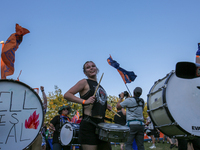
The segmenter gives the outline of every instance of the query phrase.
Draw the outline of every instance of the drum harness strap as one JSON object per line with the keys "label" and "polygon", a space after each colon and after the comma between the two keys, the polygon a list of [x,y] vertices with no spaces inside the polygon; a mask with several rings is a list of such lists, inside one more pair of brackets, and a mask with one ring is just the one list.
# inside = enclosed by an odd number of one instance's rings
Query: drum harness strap
{"label": "drum harness strap", "polygon": [[84,114],[83,120],[84,120],[91,123],[92,124],[97,127],[99,126],[91,120],[90,117],[91,116],[85,115]]}
{"label": "drum harness strap", "polygon": [[[62,126],[67,122],[70,122],[69,118],[66,116],[64,116],[60,115],[60,129],[58,130],[61,130]],[[60,132],[61,131],[59,131],[59,132]]]}
{"label": "drum harness strap", "polygon": [[[138,107],[142,107],[143,110],[144,108],[144,100],[142,98],[134,97],[134,98],[136,101],[138,105],[136,106],[130,107],[126,107],[130,110],[128,111],[134,112]],[[140,125],[144,125],[143,122],[143,121],[136,119],[132,120],[128,120],[127,122],[127,126],[129,127],[129,123],[133,121],[139,121],[140,123]],[[130,108],[134,108],[137,107],[134,111],[131,111]],[[142,102],[142,105],[139,105],[139,102]]]}

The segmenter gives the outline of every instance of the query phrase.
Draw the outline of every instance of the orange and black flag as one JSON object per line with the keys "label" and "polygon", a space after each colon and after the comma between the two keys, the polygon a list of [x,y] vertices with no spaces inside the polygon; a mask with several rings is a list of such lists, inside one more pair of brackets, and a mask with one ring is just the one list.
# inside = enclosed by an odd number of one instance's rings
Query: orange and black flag
{"label": "orange and black flag", "polygon": [[7,40],[2,49],[1,58],[1,79],[6,79],[6,76],[11,75],[14,73],[14,67],[15,57],[15,53],[19,46],[22,41],[24,35],[28,33],[30,33],[30,31],[24,28],[17,24],[16,23],[15,31],[16,29],[16,33],[13,33]]}
{"label": "orange and black flag", "polygon": [[200,64],[200,43],[198,43],[198,49],[196,53],[196,63]]}
{"label": "orange and black flag", "polygon": [[[1,79],[6,79],[6,76],[12,75],[11,71],[10,70],[5,64],[2,59],[1,57]],[[3,42],[2,45],[2,49],[3,51],[4,44]]]}
{"label": "orange and black flag", "polygon": [[118,63],[114,60],[113,60],[111,56],[107,59],[107,62],[112,66],[117,69],[117,70],[121,76],[125,84],[128,83],[132,83],[130,82],[134,81],[137,76],[133,71],[127,71],[124,69],[120,67],[119,63]]}

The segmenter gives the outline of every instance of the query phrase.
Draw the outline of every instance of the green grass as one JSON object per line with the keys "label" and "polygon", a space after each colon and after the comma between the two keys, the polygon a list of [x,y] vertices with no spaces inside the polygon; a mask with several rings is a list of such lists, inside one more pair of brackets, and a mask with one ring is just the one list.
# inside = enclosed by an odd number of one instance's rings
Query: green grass
{"label": "green grass", "polygon": [[[169,144],[165,142],[164,145],[161,141],[161,143],[157,143],[155,144],[156,148],[154,149],[153,150],[178,150],[178,148],[172,147],[174,148],[170,149],[170,144]],[[152,149],[148,148],[153,145],[151,144],[153,143],[144,142],[145,150],[152,150]],[[120,147],[120,145],[115,145],[117,146],[113,145],[112,146],[112,150],[121,150]],[[123,149],[125,150],[125,148]]]}

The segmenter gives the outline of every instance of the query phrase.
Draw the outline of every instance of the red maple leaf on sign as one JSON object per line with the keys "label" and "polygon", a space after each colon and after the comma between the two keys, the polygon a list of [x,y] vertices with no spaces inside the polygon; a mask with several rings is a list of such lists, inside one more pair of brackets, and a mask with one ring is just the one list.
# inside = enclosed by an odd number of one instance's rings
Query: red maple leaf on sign
{"label": "red maple leaf on sign", "polygon": [[38,121],[39,115],[40,114],[36,115],[36,111],[35,110],[31,116],[30,114],[30,118],[29,116],[28,120],[29,121],[25,120],[25,128],[33,129],[37,129],[39,125],[39,119]]}

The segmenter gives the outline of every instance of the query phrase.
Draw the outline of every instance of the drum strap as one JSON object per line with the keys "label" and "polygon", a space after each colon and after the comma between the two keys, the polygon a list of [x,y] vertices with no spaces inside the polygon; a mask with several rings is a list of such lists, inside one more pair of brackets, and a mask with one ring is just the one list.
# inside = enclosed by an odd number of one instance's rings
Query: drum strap
{"label": "drum strap", "polygon": [[91,120],[90,116],[86,115],[85,114],[83,120],[84,120],[88,122],[89,122],[95,126],[98,127],[98,125]]}
{"label": "drum strap", "polygon": [[140,120],[135,119],[133,120],[129,120],[127,121],[127,125],[129,128],[129,123],[133,121],[139,121],[141,126],[142,124],[143,126],[143,122]]}
{"label": "drum strap", "polygon": [[[135,101],[136,99],[137,105],[132,107],[126,107],[129,108],[142,107],[143,110],[144,108],[144,100],[142,98],[134,97]],[[142,105],[139,104],[139,102],[142,102]],[[131,110],[130,109],[130,111],[131,111]]]}

